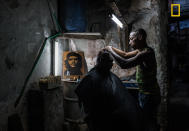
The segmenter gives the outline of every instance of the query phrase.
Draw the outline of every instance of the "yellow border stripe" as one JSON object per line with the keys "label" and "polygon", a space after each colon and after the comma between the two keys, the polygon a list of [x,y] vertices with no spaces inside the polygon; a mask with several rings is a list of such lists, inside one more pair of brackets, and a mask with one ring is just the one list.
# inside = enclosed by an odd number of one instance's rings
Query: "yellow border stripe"
{"label": "yellow border stripe", "polygon": [[[180,17],[180,4],[171,4],[171,17]],[[173,7],[176,6],[178,7],[178,14],[177,15],[173,15]]]}

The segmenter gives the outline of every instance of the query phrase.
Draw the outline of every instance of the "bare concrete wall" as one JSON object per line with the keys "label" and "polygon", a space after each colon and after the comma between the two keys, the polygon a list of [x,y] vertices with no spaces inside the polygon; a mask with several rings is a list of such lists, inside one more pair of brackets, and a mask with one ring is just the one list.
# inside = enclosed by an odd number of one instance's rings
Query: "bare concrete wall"
{"label": "bare concrete wall", "polygon": [[125,16],[126,19],[128,19],[129,23],[132,23],[132,29],[142,28],[146,30],[148,36],[147,37],[147,44],[154,49],[156,57],[157,65],[157,77],[160,88],[161,89],[162,101],[160,108],[160,123],[162,127],[163,131],[164,130],[166,129],[167,121],[167,95],[168,91],[167,91],[169,83],[168,78],[168,69],[167,50],[168,52],[167,41],[167,2],[163,0],[149,0],[143,1],[137,0],[133,0],[131,4],[131,7],[129,8],[128,15]]}
{"label": "bare concrete wall", "polygon": [[167,88],[168,79],[167,78],[167,29],[167,17],[166,13],[167,9],[167,2],[162,0],[149,0],[143,1],[137,0],[133,0],[130,9],[129,7],[129,12],[128,16],[124,16],[128,19],[129,23],[133,23],[132,25],[132,29],[135,30],[135,29],[142,28],[146,30],[147,34],[147,44],[152,47],[155,51],[158,69],[157,70],[157,76],[161,90],[162,95],[166,95],[166,91],[165,88]]}
{"label": "bare concrete wall", "polygon": [[[23,85],[25,79],[31,69],[33,63],[40,46],[43,42],[46,37],[52,36],[52,30],[54,30],[53,24],[51,20],[50,14],[47,2],[46,0],[14,0],[10,1],[6,0],[2,0],[0,6],[0,58],[1,56],[0,64],[0,73],[1,71],[0,80],[0,126],[3,126],[7,124],[7,117],[13,113],[19,110],[14,108],[14,103],[20,92]],[[28,84],[27,91],[31,82],[37,81],[40,77],[49,75],[51,70],[51,45],[50,41],[48,41],[43,53],[34,71]],[[56,0],[51,0],[51,6],[56,9]]]}
{"label": "bare concrete wall", "polygon": [[128,10],[128,14],[124,16],[126,17],[124,18],[128,20],[128,23],[132,23],[132,29],[134,30],[138,28],[142,28],[146,30],[147,34],[147,44],[154,49],[156,57],[157,65],[157,77],[158,81],[161,91],[162,99],[162,103],[160,109],[160,123],[162,127],[165,131],[167,123],[167,97],[169,81],[168,80],[168,66],[167,53],[168,49],[167,44],[167,24],[168,20],[167,15],[167,1],[161,0],[147,0],[143,1],[139,0],[132,0],[130,8]]}

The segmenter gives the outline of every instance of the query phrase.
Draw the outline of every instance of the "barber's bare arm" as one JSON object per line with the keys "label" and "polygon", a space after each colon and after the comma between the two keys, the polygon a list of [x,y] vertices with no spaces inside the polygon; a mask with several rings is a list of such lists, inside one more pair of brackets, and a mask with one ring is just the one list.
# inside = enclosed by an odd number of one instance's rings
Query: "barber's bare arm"
{"label": "barber's bare arm", "polygon": [[147,59],[147,56],[151,54],[148,54],[151,52],[147,51],[144,51],[140,52],[136,55],[135,56],[128,59],[126,59],[120,56],[112,50],[110,52],[114,58],[117,64],[123,69],[131,68],[132,67],[136,66],[141,63],[146,59]]}
{"label": "barber's bare arm", "polygon": [[108,46],[104,48],[110,51],[112,51],[112,50],[118,55],[122,57],[127,59],[132,57],[136,55],[138,55],[136,54],[140,51],[139,50],[135,50],[130,52],[125,52],[119,49],[115,48],[111,46]]}
{"label": "barber's bare arm", "polygon": [[122,57],[128,59],[126,58],[130,58],[136,55],[138,55],[136,54],[140,51],[136,50],[129,52],[125,52],[119,49],[112,47],[112,50],[116,53]]}

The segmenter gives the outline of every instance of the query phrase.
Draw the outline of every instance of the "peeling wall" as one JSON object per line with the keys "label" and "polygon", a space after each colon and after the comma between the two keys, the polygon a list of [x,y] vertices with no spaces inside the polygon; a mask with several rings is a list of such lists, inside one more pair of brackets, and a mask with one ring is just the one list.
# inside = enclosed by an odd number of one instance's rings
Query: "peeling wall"
{"label": "peeling wall", "polygon": [[166,11],[167,3],[166,1],[158,0],[147,0],[145,1],[133,0],[130,8],[128,16],[124,16],[129,18],[128,19],[129,23],[133,23],[132,25],[132,29],[134,30],[140,28],[142,28],[146,30],[147,34],[147,44],[154,49],[156,55],[157,65],[157,76],[161,90],[162,95],[166,95],[166,90],[168,82],[167,75],[167,49],[168,51],[167,44],[167,16]]}
{"label": "peeling wall", "polygon": [[167,115],[167,96],[169,83],[168,78],[168,66],[167,53],[168,49],[167,44],[167,15],[167,5],[168,5],[167,1],[159,0],[149,0],[143,1],[137,0],[133,0],[131,4],[131,7],[129,8],[128,15],[125,16],[125,18],[128,18],[129,23],[132,23],[132,29],[136,29],[141,28],[145,29],[147,33],[147,44],[154,49],[156,57],[157,65],[157,77],[161,92],[162,100],[162,102],[160,108],[160,123],[162,127],[165,131],[167,123],[166,113]]}
{"label": "peeling wall", "polygon": [[[55,30],[51,19],[49,10],[48,5],[46,0],[13,0],[12,1],[2,0],[0,6],[0,55],[1,59],[0,66],[0,70],[1,74],[0,79],[0,126],[3,126],[7,124],[7,117],[16,112],[20,109],[20,105],[17,110],[14,107],[14,103],[20,92],[26,78],[32,66],[37,53],[39,49],[45,38],[51,36],[53,30]],[[51,46],[50,41],[48,41],[41,57],[31,77],[27,87],[26,92],[29,88],[31,83],[38,80],[40,77],[49,75],[51,70]],[[52,0],[50,5],[56,9],[56,0]]]}
{"label": "peeling wall", "polygon": [[129,10],[128,20],[132,23],[132,29],[142,28],[146,30],[147,34],[147,44],[154,49],[156,57],[157,65],[157,77],[161,92],[162,98],[162,102],[160,108],[160,123],[162,127],[164,130],[166,129],[167,121],[166,115],[167,111],[167,95],[168,91],[167,91],[169,83],[168,78],[168,69],[167,50],[168,52],[167,41],[167,2],[162,0],[147,0],[145,1],[133,0],[131,6]]}

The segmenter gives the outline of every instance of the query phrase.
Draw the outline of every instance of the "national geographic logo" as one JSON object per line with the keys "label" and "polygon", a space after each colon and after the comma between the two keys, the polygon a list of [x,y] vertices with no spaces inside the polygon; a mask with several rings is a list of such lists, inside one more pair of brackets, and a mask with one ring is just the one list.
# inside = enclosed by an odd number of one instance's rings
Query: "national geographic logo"
{"label": "national geographic logo", "polygon": [[171,17],[180,17],[180,4],[171,4]]}

